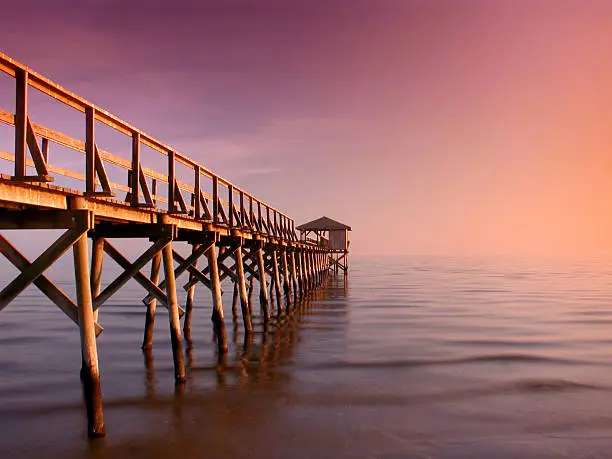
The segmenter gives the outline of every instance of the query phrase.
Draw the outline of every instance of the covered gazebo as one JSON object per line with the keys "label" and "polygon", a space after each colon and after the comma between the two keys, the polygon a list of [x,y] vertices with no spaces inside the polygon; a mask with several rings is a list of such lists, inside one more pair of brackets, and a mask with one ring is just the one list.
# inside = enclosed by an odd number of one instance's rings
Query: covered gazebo
{"label": "covered gazebo", "polygon": [[350,242],[348,236],[348,232],[351,231],[351,227],[325,216],[299,226],[297,228],[300,233],[300,239],[304,241],[309,241],[327,249],[329,262],[329,269],[334,270],[337,274],[340,269],[346,274],[348,270],[348,255]]}

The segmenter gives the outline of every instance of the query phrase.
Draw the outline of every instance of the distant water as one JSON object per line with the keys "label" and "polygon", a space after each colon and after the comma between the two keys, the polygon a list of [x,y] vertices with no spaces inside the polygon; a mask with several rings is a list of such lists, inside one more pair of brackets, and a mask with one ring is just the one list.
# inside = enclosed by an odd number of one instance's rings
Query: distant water
{"label": "distant water", "polygon": [[[444,258],[352,258],[349,279],[334,279],[265,334],[259,325],[251,343],[245,343],[239,328],[226,363],[217,364],[210,320],[210,293],[199,288],[192,332],[193,347],[188,353],[189,380],[183,389],[174,387],[166,310],[159,308],[152,361],[140,352],[144,316],[141,288],[130,284],[100,312],[105,330],[99,341],[107,438],[91,442],[87,441],[79,373],[80,359],[78,329],[36,291],[29,290],[0,314],[0,458],[314,458],[564,458],[610,457],[612,449],[612,263],[546,263]],[[231,317],[231,289],[224,296],[229,337],[234,335]],[[71,282],[60,282],[67,293],[73,291]]]}

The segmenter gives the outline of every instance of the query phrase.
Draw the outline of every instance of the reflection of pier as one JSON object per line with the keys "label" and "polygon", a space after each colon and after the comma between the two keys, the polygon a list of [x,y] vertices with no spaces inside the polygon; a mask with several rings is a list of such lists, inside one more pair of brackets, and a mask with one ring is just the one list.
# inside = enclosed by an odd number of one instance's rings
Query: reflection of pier
{"label": "reflection of pier", "polygon": [[[302,322],[310,316],[330,313],[312,304],[327,300],[329,296],[328,289],[320,289],[311,292],[276,320],[262,324],[261,328],[257,327],[255,333],[234,335],[234,352],[230,354],[220,354],[216,362],[196,362],[193,357],[193,350],[188,347],[186,353],[187,385],[176,385],[174,396],[157,394],[155,384],[155,366],[149,350],[145,350],[145,395],[147,402],[144,406],[149,406],[155,410],[171,408],[172,423],[176,425],[183,423],[183,412],[189,409],[193,403],[209,405],[216,404],[219,397],[214,391],[193,389],[203,382],[205,384],[214,381],[217,389],[224,393],[229,389],[235,390],[246,396],[252,391],[260,395],[264,392],[274,397],[285,392],[285,387],[290,380],[292,362],[303,330]],[[266,412],[253,412],[250,407],[239,404],[234,407],[234,416],[238,416],[243,409],[245,418],[264,417]],[[117,408],[124,408],[130,404],[141,405],[140,399],[123,399],[117,404]],[[342,282],[331,279],[339,290]],[[336,314],[347,314],[344,310]]]}
{"label": "reflection of pier", "polygon": [[[297,238],[293,219],[209,170],[199,163],[0,53],[0,70],[12,77],[15,84],[15,111],[0,110],[0,122],[12,129],[15,147],[13,153],[0,151],[0,158],[13,163],[12,175],[0,175],[0,230],[54,229],[66,231],[32,263],[0,234],[0,251],[21,273],[0,292],[0,311],[32,283],[80,327],[82,370],[90,436],[104,436],[104,430],[96,338],[104,330],[99,323],[99,309],[130,280],[134,279],[145,291],[146,316],[143,349],[150,351],[157,304],[168,310],[176,382],[181,384],[186,378],[182,337],[189,341],[196,285],[204,285],[211,291],[213,305],[212,322],[221,361],[228,350],[222,296],[221,282],[228,278],[234,285],[233,317],[237,319],[239,303],[243,330],[248,340],[253,332],[253,305],[250,299],[258,283],[262,321],[269,326],[271,317],[280,317],[323,282],[339,263],[334,264],[331,248]],[[31,90],[60,103],[62,109],[77,110],[84,130],[84,139],[77,139],[36,123],[29,117],[28,95]],[[70,248],[73,249],[77,297],[74,301],[43,274]],[[134,261],[128,260],[110,241],[117,238],[128,238],[151,243]],[[102,273],[104,253],[124,270],[109,283],[103,284]],[[129,145],[129,160],[102,148],[105,142],[116,144],[118,138]],[[187,301],[184,309],[179,306],[177,298],[177,279],[184,274],[189,277],[186,281]],[[183,257],[175,248],[179,244],[190,245],[191,254]],[[147,366],[152,368],[152,355],[148,351],[145,355]],[[88,237],[92,239],[91,264],[89,258]],[[82,167],[75,167],[75,159],[80,160]],[[180,318],[185,314],[182,333]],[[197,265],[203,257],[205,266]]]}

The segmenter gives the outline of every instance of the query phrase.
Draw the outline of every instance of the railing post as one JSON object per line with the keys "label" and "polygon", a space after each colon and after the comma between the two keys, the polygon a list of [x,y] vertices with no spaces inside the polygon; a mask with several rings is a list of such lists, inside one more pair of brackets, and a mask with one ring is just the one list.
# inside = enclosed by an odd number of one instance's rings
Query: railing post
{"label": "railing post", "polygon": [[262,217],[261,206],[261,202],[259,201],[257,201],[257,211],[258,215],[257,215],[259,226],[261,230],[262,234],[264,231]]}
{"label": "railing post", "polygon": [[242,228],[245,224],[245,216],[244,197],[244,193],[241,189],[240,192],[240,221],[240,225]]}
{"label": "railing post", "polygon": [[228,214],[229,224],[230,228],[234,226],[234,214],[233,210],[234,206],[234,200],[233,185],[228,185],[228,189],[229,215]]}
{"label": "railing post", "polygon": [[87,194],[91,194],[95,192],[95,110],[91,105],[85,108],[86,122],[86,139],[85,143],[86,163],[86,185],[85,190]]}
{"label": "railing post", "polygon": [[136,206],[139,204],[139,179],[140,157],[140,132],[132,132],[132,153],[131,176],[131,205]]}
{"label": "railing post", "polygon": [[25,177],[26,173],[27,134],[27,97],[28,75],[27,71],[20,69],[15,69],[15,76],[16,87],[15,123],[15,177],[20,178]]}
{"label": "railing post", "polygon": [[175,151],[169,151],[168,154],[168,212],[176,212],[175,201]]}
{"label": "railing post", "polygon": [[201,205],[200,201],[201,187],[201,178],[200,169],[199,165],[195,165],[194,168],[194,175],[195,173],[194,182],[194,219],[201,219]]}
{"label": "railing post", "polygon": [[49,160],[49,139],[45,138],[42,138],[42,144],[41,148],[44,161],[48,164]]}
{"label": "railing post", "polygon": [[218,207],[219,203],[218,192],[218,178],[215,174],[212,178],[213,182],[212,190],[213,200],[212,206],[213,214],[213,223],[216,224],[218,223],[218,219],[219,211]]}

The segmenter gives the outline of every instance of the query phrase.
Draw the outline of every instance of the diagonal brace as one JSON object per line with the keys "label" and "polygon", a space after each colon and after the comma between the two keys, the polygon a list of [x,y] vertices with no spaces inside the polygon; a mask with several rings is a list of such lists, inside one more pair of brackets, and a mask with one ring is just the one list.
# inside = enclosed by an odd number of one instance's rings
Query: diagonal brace
{"label": "diagonal brace", "polygon": [[63,234],[33,262],[26,267],[15,279],[0,292],[0,311],[5,307],[33,282],[50,266],[66,252],[78,239],[83,234],[88,230],[75,228],[68,230]]}
{"label": "diagonal brace", "polygon": [[133,277],[138,282],[146,289],[153,293],[157,299],[165,305],[167,305],[167,297],[158,287],[139,271],[158,253],[172,240],[169,236],[158,240],[137,259],[132,264],[126,259],[106,240],[104,246],[105,252],[124,268],[124,272],[120,275],[103,290],[93,301],[93,307],[95,311],[103,304],[126,283]]}
{"label": "diagonal brace", "polygon": [[[198,249],[193,251],[191,255],[185,259],[177,252],[173,250],[173,258],[179,262],[179,266],[174,270],[175,274],[175,278],[181,275],[186,269],[190,272],[194,272],[194,270],[201,274],[199,270],[191,265],[210,249],[212,242],[209,244],[202,244]],[[143,303],[148,305],[154,297],[150,294],[143,299]],[[165,279],[156,286],[161,289],[165,288],[166,281]]]}
{"label": "diagonal brace", "polygon": [[[45,276],[42,274],[32,282],[44,294],[77,325],[79,324],[78,319],[78,308],[74,302],[59,288]],[[0,235],[0,252],[16,267],[22,272],[31,265],[28,259],[19,252],[7,239]],[[104,329],[97,323],[95,323],[96,333],[97,337]]]}

